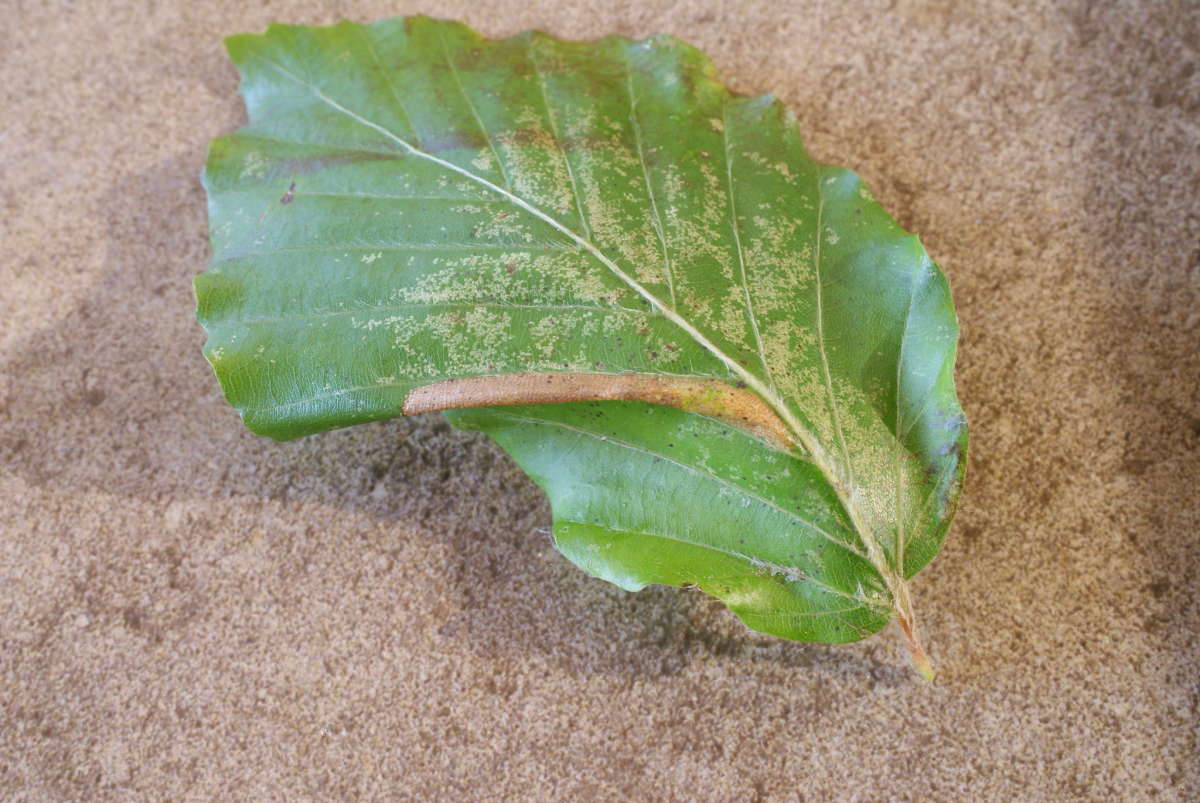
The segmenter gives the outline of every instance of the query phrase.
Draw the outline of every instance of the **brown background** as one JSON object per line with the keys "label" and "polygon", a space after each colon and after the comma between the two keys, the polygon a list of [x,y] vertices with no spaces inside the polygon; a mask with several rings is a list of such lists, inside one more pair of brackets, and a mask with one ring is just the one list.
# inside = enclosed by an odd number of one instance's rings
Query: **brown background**
{"label": "brown background", "polygon": [[[0,798],[773,799],[1195,799],[1200,794],[1198,605],[1200,438],[1200,15],[1194,2],[1026,4],[905,0],[826,4],[487,0],[452,2],[0,2]],[[663,588],[630,595],[580,573],[552,550],[545,499],[496,447],[430,417],[373,425],[281,445],[248,435],[222,400],[201,353],[189,279],[208,261],[204,197],[197,181],[207,141],[244,121],[220,37],[282,21],[366,20],[420,11],[464,20],[493,37],[536,26],[565,37],[671,32],[704,48],[737,91],[778,93],[794,110],[816,157],[859,169],[887,207],[920,236],[951,279],[963,328],[959,388],[972,425],[970,481],[945,551],[914,585],[929,646],[943,674],[934,688],[913,680],[896,630],[845,648],[791,644],[751,634],[699,594]]]}

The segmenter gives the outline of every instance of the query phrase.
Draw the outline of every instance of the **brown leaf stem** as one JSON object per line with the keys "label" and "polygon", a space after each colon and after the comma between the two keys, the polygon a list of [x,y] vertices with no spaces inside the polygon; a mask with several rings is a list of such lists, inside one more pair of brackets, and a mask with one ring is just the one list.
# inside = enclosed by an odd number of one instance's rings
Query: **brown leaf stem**
{"label": "brown leaf stem", "polygon": [[933,683],[936,674],[932,664],[920,641],[917,630],[915,618],[907,588],[907,584],[901,581],[899,591],[896,596],[896,608],[897,620],[907,640],[911,659],[915,669],[922,678],[928,682]]}

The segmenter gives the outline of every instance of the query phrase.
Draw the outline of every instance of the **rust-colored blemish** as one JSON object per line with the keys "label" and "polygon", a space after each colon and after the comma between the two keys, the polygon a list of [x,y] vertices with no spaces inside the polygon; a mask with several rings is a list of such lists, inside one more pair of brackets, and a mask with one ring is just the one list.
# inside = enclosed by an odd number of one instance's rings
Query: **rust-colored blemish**
{"label": "rust-colored blemish", "polygon": [[406,415],[461,408],[591,401],[639,401],[673,407],[719,420],[747,431],[781,451],[796,451],[796,447],[784,423],[762,398],[750,391],[716,380],[699,380],[628,373],[619,374],[565,373],[544,374],[520,373],[445,380],[414,389],[408,395],[403,406]]}

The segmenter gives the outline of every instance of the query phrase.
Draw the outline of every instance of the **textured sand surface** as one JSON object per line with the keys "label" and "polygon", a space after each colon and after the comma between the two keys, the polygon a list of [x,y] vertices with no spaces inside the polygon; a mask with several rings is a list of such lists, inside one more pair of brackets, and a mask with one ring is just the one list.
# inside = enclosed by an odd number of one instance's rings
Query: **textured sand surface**
{"label": "textured sand surface", "polygon": [[[1193,2],[1027,4],[904,0],[840,4],[474,0],[459,2],[33,2],[0,0],[0,586],[0,799],[204,799],[1195,800],[1200,794],[1200,549],[1200,14]],[[859,170],[888,209],[920,236],[951,279],[963,327],[958,387],[973,426],[968,488],[946,549],[913,586],[941,683],[915,681],[896,629],[845,648],[791,644],[748,633],[727,612],[695,593],[660,588],[632,596],[582,574],[552,550],[546,501],[496,447],[428,415],[277,445],[244,432],[202,358],[189,281],[208,261],[204,199],[197,180],[207,142],[245,119],[220,37],[282,21],[319,23],[421,12],[462,19],[493,37],[538,27],[569,38],[670,32],[703,47],[735,90],[776,93],[795,110],[815,156]]]}

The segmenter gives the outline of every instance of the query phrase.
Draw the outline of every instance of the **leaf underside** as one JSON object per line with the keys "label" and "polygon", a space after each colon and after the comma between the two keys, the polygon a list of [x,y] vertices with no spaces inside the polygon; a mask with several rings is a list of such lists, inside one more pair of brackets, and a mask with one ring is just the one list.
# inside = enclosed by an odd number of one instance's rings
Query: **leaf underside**
{"label": "leaf underside", "polygon": [[[212,141],[206,171],[213,263],[196,281],[199,318],[209,334],[205,349],[227,397],[253,431],[282,439],[399,415],[417,391],[436,400],[444,381],[534,374],[591,388],[604,377],[688,389],[665,396],[674,407],[634,400],[484,406],[447,413],[457,426],[488,432],[545,489],[553,505],[555,543],[580,568],[631,590],[653,583],[696,586],[721,599],[753,629],[794,639],[842,643],[870,635],[896,614],[911,628],[906,581],[935,555],[946,532],[962,480],[967,429],[952,383],[957,325],[945,278],[920,246],[877,205],[854,173],[809,159],[790,113],[771,97],[737,98],[720,85],[702,53],[670,37],[563,42],[536,31],[493,42],[456,23],[419,17],[323,28],[280,26],[227,40],[250,117],[245,129]],[[721,412],[737,392],[749,396],[787,437],[773,440]],[[697,401],[695,387],[722,391]],[[601,398],[645,399],[659,396],[608,394]]]}

